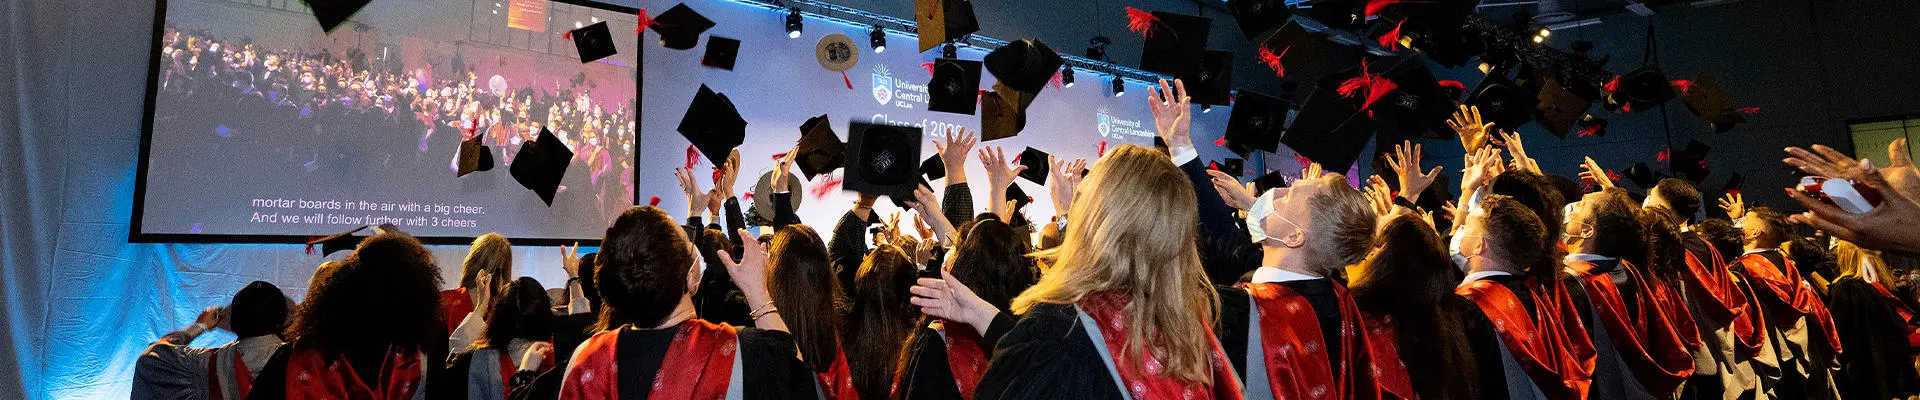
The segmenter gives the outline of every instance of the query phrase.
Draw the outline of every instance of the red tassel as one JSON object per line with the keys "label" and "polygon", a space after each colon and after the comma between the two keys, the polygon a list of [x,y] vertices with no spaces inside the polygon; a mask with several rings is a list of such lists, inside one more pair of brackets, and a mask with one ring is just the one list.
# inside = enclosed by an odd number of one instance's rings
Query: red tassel
{"label": "red tassel", "polygon": [[846,73],[842,71],[843,78],[843,82],[847,88],[847,89],[852,90],[853,88],[851,84],[850,79]]}
{"label": "red tassel", "polygon": [[1343,82],[1337,89],[1338,93],[1344,97],[1352,98],[1362,89],[1366,90],[1366,95],[1361,108],[1368,108],[1387,93],[1397,89],[1397,84],[1381,76],[1368,73],[1368,66],[1363,62],[1361,66],[1361,75]]}
{"label": "red tassel", "polygon": [[1209,170],[1215,171],[1219,171],[1220,170],[1218,161],[1210,161],[1208,166]]}
{"label": "red tassel", "polygon": [[712,179],[715,184],[719,183],[724,174],[722,170],[716,167],[712,173]]}
{"label": "red tassel", "polygon": [[1097,149],[1097,156],[1095,157],[1100,157],[1104,156],[1104,152],[1107,148],[1108,144],[1105,140],[1098,142]]}
{"label": "red tassel", "polygon": [[843,178],[829,175],[821,181],[823,182],[811,190],[812,195],[816,198],[823,198],[839,188],[843,182]]}
{"label": "red tassel", "polygon": [[1736,189],[1731,189],[1733,190],[1727,190],[1726,193],[1730,195],[1738,196],[1741,194],[1740,190]]}
{"label": "red tassel", "polygon": [[1369,0],[1365,7],[1364,16],[1369,17],[1377,16],[1382,9],[1387,6],[1399,2],[1394,0]]}
{"label": "red tassel", "polygon": [[571,32],[573,31],[566,31],[561,35],[563,40],[571,40]]}
{"label": "red tassel", "polygon": [[1062,77],[1062,71],[1056,71],[1056,72],[1049,81],[1049,85],[1056,89],[1061,89],[1063,84]]}
{"label": "red tassel", "polygon": [[931,62],[921,62],[921,67],[930,75],[934,74],[935,63]]}
{"label": "red tassel", "polygon": [[654,19],[650,16],[645,8],[641,8],[638,12],[638,26],[636,29],[636,34],[640,34],[645,29],[655,24]]}
{"label": "red tassel", "polygon": [[748,192],[743,192],[742,197],[746,200],[750,201],[754,199],[754,193],[750,191]]}
{"label": "red tassel", "polygon": [[1613,92],[1617,91],[1620,81],[1620,76],[1616,75],[1607,83],[1603,85],[1603,90],[1607,92]]}
{"label": "red tassel", "polygon": [[1657,153],[1656,157],[1657,161],[1667,161],[1670,157],[1670,151],[1664,150]]}
{"label": "red tassel", "polygon": [[1294,155],[1297,165],[1303,168],[1307,166],[1313,162],[1310,159],[1302,155],[1295,153]]}
{"label": "red tassel", "polygon": [[1442,80],[1437,83],[1444,88],[1449,88],[1457,90],[1465,90],[1464,83],[1456,80]]}
{"label": "red tassel", "polygon": [[689,145],[686,151],[686,159],[685,168],[692,168],[698,161],[700,153],[696,147],[692,145]]}
{"label": "red tassel", "polygon": [[1224,137],[1217,139],[1213,142],[1217,146],[1222,146],[1222,147],[1226,146],[1226,140]]}
{"label": "red tassel", "polygon": [[1632,108],[1631,103],[1623,103],[1622,106],[1621,111],[1624,112],[1631,112]]}
{"label": "red tassel", "polygon": [[1577,133],[1577,137],[1585,137],[1594,136],[1598,134],[1598,126],[1588,126],[1580,129]]}
{"label": "red tassel", "polygon": [[[1396,25],[1395,28],[1382,35],[1379,39],[1379,44],[1391,50],[1398,50],[1400,45],[1401,29],[1404,24],[1404,20]],[[1373,15],[1372,14],[1373,3],[1369,3],[1369,16]]]}
{"label": "red tassel", "polygon": [[1688,93],[1693,85],[1693,82],[1690,80],[1674,80],[1670,83],[1674,86],[1679,87],[1681,90],[1683,95]]}
{"label": "red tassel", "polygon": [[781,153],[777,153],[772,155],[772,158],[774,162],[778,163],[782,158],[786,157],[787,153],[783,152]]}
{"label": "red tassel", "polygon": [[1754,114],[1760,111],[1760,107],[1746,107],[1739,110],[1740,113],[1749,115]]}
{"label": "red tassel", "polygon": [[314,248],[314,242],[320,239],[320,237],[311,237],[306,241],[308,242],[305,246],[305,254],[309,255],[313,254]]}
{"label": "red tassel", "polygon": [[1128,29],[1145,37],[1151,37],[1154,23],[1158,22],[1158,18],[1149,12],[1130,7],[1126,7],[1126,11],[1128,19]]}
{"label": "red tassel", "polygon": [[1285,69],[1282,63],[1282,59],[1291,46],[1285,48],[1278,54],[1271,52],[1269,48],[1262,46],[1258,52],[1258,57],[1261,62],[1276,72],[1276,76],[1285,77]]}
{"label": "red tassel", "polygon": [[652,206],[657,206],[661,202],[661,198],[658,196],[652,196],[649,201],[649,205]]}
{"label": "red tassel", "polygon": [[1619,173],[1613,170],[1607,170],[1606,173],[1609,179],[1610,180],[1617,181],[1621,179],[1621,177]]}

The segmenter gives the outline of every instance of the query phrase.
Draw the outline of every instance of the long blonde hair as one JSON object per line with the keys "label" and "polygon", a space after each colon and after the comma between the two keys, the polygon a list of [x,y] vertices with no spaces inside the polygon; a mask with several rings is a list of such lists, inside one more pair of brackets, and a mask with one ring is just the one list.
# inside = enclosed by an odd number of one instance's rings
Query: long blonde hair
{"label": "long blonde hair", "polygon": [[[459,287],[474,289],[481,274],[491,275],[491,287],[485,289],[490,290],[495,295],[500,294],[503,287],[507,284],[512,273],[512,261],[511,245],[507,238],[497,233],[488,233],[478,237],[472,242],[468,253],[463,261],[463,269]],[[476,309],[483,309],[486,305],[476,305]],[[451,316],[457,318],[462,316]]]}
{"label": "long blonde hair", "polygon": [[1202,322],[1215,320],[1219,301],[1203,270],[1195,244],[1197,224],[1196,197],[1187,177],[1164,153],[1133,145],[1124,145],[1104,156],[1077,190],[1070,208],[1061,245],[1032,255],[1053,265],[1041,280],[1013,300],[1011,309],[1021,315],[1039,304],[1074,304],[1090,293],[1106,291],[1125,293],[1131,300],[1125,309],[1128,335],[1123,358],[1139,367],[1145,350],[1165,365],[1166,375],[1192,383],[1210,383],[1211,332]]}
{"label": "long blonde hair", "polygon": [[1867,264],[1874,276],[1874,281],[1880,281],[1899,278],[1891,270],[1879,252],[1861,248],[1851,242],[1839,241],[1831,252],[1835,262],[1837,275],[1834,280],[1847,277],[1854,277],[1866,281],[1868,272],[1866,268],[1862,268],[1862,262]]}

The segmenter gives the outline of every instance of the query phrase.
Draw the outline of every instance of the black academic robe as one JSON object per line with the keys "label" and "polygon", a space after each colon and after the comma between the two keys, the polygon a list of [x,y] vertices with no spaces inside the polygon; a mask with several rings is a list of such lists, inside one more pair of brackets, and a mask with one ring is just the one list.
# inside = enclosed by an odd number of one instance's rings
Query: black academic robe
{"label": "black academic robe", "polygon": [[[1529,398],[1532,394],[1510,393],[1508,379],[1511,374],[1525,375],[1524,371],[1507,371],[1509,362],[1502,353],[1502,344],[1494,325],[1482,310],[1468,301],[1465,307],[1460,308],[1463,312],[1462,319],[1475,359],[1475,367],[1478,372],[1477,393],[1481,400],[1503,400],[1517,398]],[[1512,275],[1491,276],[1481,279],[1498,283],[1517,294],[1529,293],[1524,277]],[[1516,296],[1530,315],[1537,312],[1532,296],[1520,295]]]}
{"label": "black academic robe", "polygon": [[[1608,332],[1602,323],[1586,286],[1576,277],[1564,276],[1560,283],[1567,286],[1567,291],[1580,315],[1581,322],[1591,340],[1595,355],[1594,373],[1589,395],[1593,399],[1650,399],[1655,397],[1641,384],[1627,365],[1614,341],[1613,335],[1622,333]],[[1628,318],[1633,318],[1639,296],[1635,294],[1642,283],[1620,279],[1621,275],[1616,273],[1622,265],[1619,260],[1598,260],[1590,262],[1595,266],[1596,273],[1605,273],[1613,276],[1621,300],[1629,312]]]}
{"label": "black academic robe", "polygon": [[1116,387],[1112,376],[1100,357],[1087,331],[1081,325],[1074,304],[1036,304],[997,342],[988,369],[976,391],[976,400],[1006,399],[1126,399]]}
{"label": "black academic robe", "polygon": [[1883,295],[1873,285],[1858,278],[1848,277],[1833,282],[1828,289],[1830,299],[1827,304],[1832,314],[1845,351],[1838,356],[1841,368],[1835,379],[1844,399],[1879,399],[1906,398],[1920,393],[1920,375],[1916,374],[1913,361],[1915,354],[1907,339],[1908,321],[1903,321],[1893,304],[1894,300]]}
{"label": "black academic robe", "polygon": [[1260,246],[1252,241],[1235,209],[1227,206],[1218,191],[1213,188],[1206,164],[1197,158],[1179,166],[1189,179],[1195,190],[1199,223],[1196,240],[1203,266],[1214,285],[1233,285],[1242,275],[1259,267],[1262,252]]}
{"label": "black academic robe", "polygon": [[[786,332],[741,328],[737,332],[741,360],[743,399],[773,399],[790,398],[798,394],[810,394],[815,392],[815,377],[806,364],[800,361],[792,336]],[[619,388],[620,399],[647,400],[655,379],[662,368],[681,368],[685,367],[661,365],[678,331],[674,329],[640,330],[622,329],[616,350],[618,354]]]}
{"label": "black academic robe", "polygon": [[[905,350],[906,357],[898,372],[897,395],[900,399],[963,399],[948,359],[947,346],[940,334],[929,327],[921,326],[907,343]],[[1009,313],[1001,312],[995,319],[983,337],[984,353],[991,361],[995,345],[1016,323]],[[955,328],[970,329],[974,328],[955,325]]]}

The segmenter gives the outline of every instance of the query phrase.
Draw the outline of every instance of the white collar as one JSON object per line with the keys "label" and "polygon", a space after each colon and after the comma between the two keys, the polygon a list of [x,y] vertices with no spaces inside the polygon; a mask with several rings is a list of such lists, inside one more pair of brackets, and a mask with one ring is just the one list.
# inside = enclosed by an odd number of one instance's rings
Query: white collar
{"label": "white collar", "polygon": [[1742,253],[1743,257],[1745,255],[1768,252],[1777,251],[1777,249],[1769,248],[1761,248],[1759,249],[1748,250]]}
{"label": "white collar", "polygon": [[1278,283],[1307,280],[1322,279],[1322,277],[1314,276],[1280,269],[1272,267],[1260,267],[1254,271],[1251,282],[1256,283]]}
{"label": "white collar", "polygon": [[1586,262],[1607,261],[1618,260],[1614,257],[1608,257],[1595,254],[1585,253],[1572,253],[1563,257],[1563,262]]}
{"label": "white collar", "polygon": [[1463,286],[1470,283],[1492,277],[1499,276],[1510,276],[1515,275],[1509,272],[1492,270],[1469,273],[1458,286]]}

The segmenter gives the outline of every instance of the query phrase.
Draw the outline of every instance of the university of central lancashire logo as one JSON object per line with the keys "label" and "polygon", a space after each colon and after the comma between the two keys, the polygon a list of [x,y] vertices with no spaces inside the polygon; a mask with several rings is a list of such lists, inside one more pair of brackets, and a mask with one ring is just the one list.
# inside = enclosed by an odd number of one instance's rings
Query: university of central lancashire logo
{"label": "university of central lancashire logo", "polygon": [[872,75],[872,93],[875,100],[881,105],[885,105],[893,100],[893,80],[889,70],[883,65],[878,65],[873,70]]}
{"label": "university of central lancashire logo", "polygon": [[1110,136],[1111,132],[1111,118],[1104,107],[1097,110],[1097,130],[1103,139]]}

